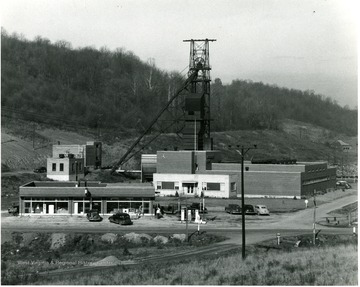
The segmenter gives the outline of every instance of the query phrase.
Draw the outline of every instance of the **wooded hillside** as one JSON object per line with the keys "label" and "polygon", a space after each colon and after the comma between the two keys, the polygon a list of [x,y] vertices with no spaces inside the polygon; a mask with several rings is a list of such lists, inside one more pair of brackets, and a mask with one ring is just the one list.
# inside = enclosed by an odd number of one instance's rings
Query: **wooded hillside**
{"label": "wooded hillside", "polygon": [[[73,49],[70,43],[63,41],[52,43],[48,40],[40,37],[30,41],[16,34],[9,35],[3,28],[1,34],[2,63],[1,84],[1,99],[2,115],[47,123],[61,127],[72,126],[109,129],[142,131],[165,104],[181,83],[183,79],[179,73],[162,71],[155,66],[151,60],[144,64],[134,53],[121,48],[111,51],[106,48],[97,49],[90,47]],[[335,101],[310,91],[300,91],[248,81],[234,80],[230,85],[223,85],[220,79],[215,79],[212,85],[211,101],[212,129],[218,131],[242,129],[278,129],[280,120],[286,118],[306,122],[349,135],[357,135],[357,111],[340,107]]]}

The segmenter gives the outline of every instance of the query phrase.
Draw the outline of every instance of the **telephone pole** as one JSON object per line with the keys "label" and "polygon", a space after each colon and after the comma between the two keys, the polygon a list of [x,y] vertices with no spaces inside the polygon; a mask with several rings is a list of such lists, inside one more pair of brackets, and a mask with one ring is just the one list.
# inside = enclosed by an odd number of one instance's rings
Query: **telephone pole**
{"label": "telephone pole", "polygon": [[313,245],[316,245],[316,190],[315,188],[313,192],[314,200],[314,205],[313,222]]}
{"label": "telephone pole", "polygon": [[[246,147],[238,145],[235,146],[237,147],[236,151],[240,154],[241,158],[241,200],[242,220],[242,259],[244,260],[246,257],[246,240],[245,219],[245,206],[244,193],[245,195],[244,186],[244,159],[247,152],[252,149],[257,149],[257,145],[253,145],[252,147]],[[229,148],[231,148],[231,145],[229,145]],[[242,150],[240,152],[239,148],[240,149]]]}

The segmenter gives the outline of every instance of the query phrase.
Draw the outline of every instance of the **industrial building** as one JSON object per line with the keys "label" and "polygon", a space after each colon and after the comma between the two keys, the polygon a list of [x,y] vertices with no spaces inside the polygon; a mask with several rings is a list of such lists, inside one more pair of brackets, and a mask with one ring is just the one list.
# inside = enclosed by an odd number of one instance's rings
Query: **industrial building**
{"label": "industrial building", "polygon": [[101,215],[110,215],[118,211],[127,212],[130,210],[137,210],[141,205],[144,216],[153,214],[153,209],[152,202],[154,199],[154,187],[150,184],[109,184],[98,182],[57,182],[53,181],[41,182],[36,181],[25,184],[19,187],[19,195],[20,199],[19,206],[19,215],[85,215],[91,209],[97,209]]}
{"label": "industrial building", "polygon": [[[162,196],[181,194],[192,196],[199,196],[203,195],[208,197],[229,198],[240,196],[241,176],[241,163],[225,163],[221,162],[221,153],[214,151],[157,151],[156,172],[152,175],[156,194]],[[245,197],[301,198],[311,196],[315,190],[320,191],[326,191],[335,187],[336,179],[336,168],[328,168],[326,162],[305,162],[281,164],[257,164],[245,161],[244,166],[244,179]],[[147,171],[154,167],[150,166],[148,161],[145,165]],[[148,172],[142,180],[149,179]]]}
{"label": "industrial building", "polygon": [[76,181],[79,179],[84,177],[84,173],[86,168],[100,168],[102,160],[102,146],[101,142],[88,142],[84,145],[53,145],[52,153],[52,157],[47,159],[47,178],[60,181]]}

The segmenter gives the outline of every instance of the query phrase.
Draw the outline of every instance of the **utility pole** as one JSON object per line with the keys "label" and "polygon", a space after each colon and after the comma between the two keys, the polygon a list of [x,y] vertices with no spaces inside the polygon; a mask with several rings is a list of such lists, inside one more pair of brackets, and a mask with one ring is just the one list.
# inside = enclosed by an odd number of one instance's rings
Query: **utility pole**
{"label": "utility pole", "polygon": [[75,163],[75,180],[78,181],[78,164],[76,160]]}
{"label": "utility pole", "polygon": [[97,114],[97,126],[98,140],[101,140],[101,121],[103,114]]}
{"label": "utility pole", "polygon": [[197,133],[196,126],[196,119],[195,117],[194,128],[194,149],[196,152],[197,148],[197,142],[196,131]]}
{"label": "utility pole", "polygon": [[[247,152],[252,149],[257,149],[257,145],[253,145],[253,147],[246,147],[238,145],[237,144],[237,148],[241,148],[241,152],[237,149],[236,150],[241,156],[241,199],[242,219],[242,259],[244,260],[246,257],[246,239],[245,220],[245,206],[244,193],[245,195],[244,186],[244,159]],[[231,148],[231,145],[228,146]]]}
{"label": "utility pole", "polygon": [[187,199],[187,195],[185,195],[185,199],[186,205],[185,211],[186,213],[185,212],[186,227],[186,238],[187,242],[189,241],[188,228],[188,214]]}
{"label": "utility pole", "polygon": [[313,243],[315,247],[316,243],[316,190],[315,188],[313,193],[314,199],[314,205],[313,222]]}
{"label": "utility pole", "polygon": [[32,140],[33,149],[35,149],[35,121],[33,124]]}

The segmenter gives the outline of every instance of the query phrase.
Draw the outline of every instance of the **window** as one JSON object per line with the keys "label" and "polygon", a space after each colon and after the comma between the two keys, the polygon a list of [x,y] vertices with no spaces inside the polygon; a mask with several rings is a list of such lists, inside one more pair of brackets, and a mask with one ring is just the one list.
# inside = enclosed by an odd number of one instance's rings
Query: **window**
{"label": "window", "polygon": [[64,164],[62,163],[60,163],[60,171],[64,171]]}
{"label": "window", "polygon": [[[214,191],[225,191],[225,183],[204,183],[202,184],[203,190]],[[234,188],[235,191],[236,189],[236,183],[233,183],[234,185],[235,190]]]}
{"label": "window", "polygon": [[56,163],[52,163],[52,171],[56,171]]}
{"label": "window", "polygon": [[157,188],[155,189],[166,189],[175,190],[179,190],[179,182],[159,182],[158,180],[157,184]]}
{"label": "window", "polygon": [[211,190],[218,191],[220,190],[220,183],[207,183],[207,190]]}
{"label": "window", "polygon": [[231,191],[236,191],[237,189],[236,182],[232,182],[231,185]]}
{"label": "window", "polygon": [[175,186],[174,182],[162,182],[162,189],[174,189],[175,187]]}

